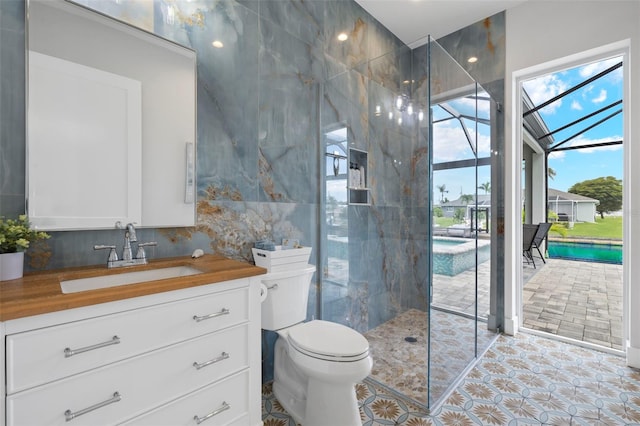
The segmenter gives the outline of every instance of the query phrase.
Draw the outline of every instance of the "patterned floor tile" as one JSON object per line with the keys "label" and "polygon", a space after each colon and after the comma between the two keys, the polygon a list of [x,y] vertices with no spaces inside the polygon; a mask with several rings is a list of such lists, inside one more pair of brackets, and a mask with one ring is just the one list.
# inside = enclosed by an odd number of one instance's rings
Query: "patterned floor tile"
{"label": "patterned floor tile", "polygon": [[[356,387],[363,425],[453,426],[495,425],[506,426],[535,425],[587,425],[591,426],[640,425],[640,371],[627,367],[622,357],[579,347],[537,336],[521,333],[514,337],[501,336],[440,407],[428,416],[422,409],[396,397],[372,380],[366,379]],[[296,426],[273,396],[270,383],[263,386],[263,419],[266,426]]]}

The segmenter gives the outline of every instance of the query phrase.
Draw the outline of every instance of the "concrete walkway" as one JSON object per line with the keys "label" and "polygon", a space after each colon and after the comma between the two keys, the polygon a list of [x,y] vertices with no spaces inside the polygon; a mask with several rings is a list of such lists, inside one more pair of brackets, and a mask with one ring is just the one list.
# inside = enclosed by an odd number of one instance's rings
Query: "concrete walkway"
{"label": "concrete walkway", "polygon": [[524,287],[523,292],[523,323],[524,327],[603,346],[622,351],[622,265],[554,259],[547,259],[546,265],[536,256],[536,269],[526,263],[523,268]]}

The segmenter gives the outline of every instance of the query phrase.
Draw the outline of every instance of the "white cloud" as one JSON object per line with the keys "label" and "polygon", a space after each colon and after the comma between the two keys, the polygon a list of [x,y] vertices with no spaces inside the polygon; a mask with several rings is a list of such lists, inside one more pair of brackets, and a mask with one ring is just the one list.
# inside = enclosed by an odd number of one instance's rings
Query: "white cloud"
{"label": "white cloud", "polygon": [[[568,143],[567,147],[578,147],[588,145],[596,144],[606,142],[622,140],[621,136],[614,135],[614,136],[607,137],[595,139],[591,139],[580,136],[573,140]],[[581,148],[578,152],[586,154],[591,154],[596,152],[607,151],[616,151],[622,149],[622,144],[612,145],[595,148]]]}
{"label": "white cloud", "polygon": [[[479,134],[477,142],[477,148],[478,156],[481,157],[489,156],[491,152],[491,142],[490,135],[485,135]],[[472,137],[474,134],[472,131]]]}
{"label": "white cloud", "polygon": [[584,109],[583,108],[581,104],[576,100],[573,100],[571,104],[571,109],[580,111]]}
{"label": "white cloud", "polygon": [[582,91],[582,98],[587,100],[591,92],[595,89],[595,85],[592,84],[588,86]]}
{"label": "white cloud", "polygon": [[[535,105],[539,105],[567,90],[567,84],[558,77],[558,74],[550,74],[535,79],[524,82],[523,85],[529,96]],[[563,104],[561,99],[553,103],[542,109],[540,113],[552,114]]]}
{"label": "white cloud", "polygon": [[[490,112],[490,101],[478,100],[477,104],[477,108],[478,116],[482,117],[488,115]],[[476,106],[476,99],[469,97],[465,97],[463,98],[459,98],[455,101],[468,107],[472,110],[475,110]],[[488,95],[484,93],[479,93],[478,96],[482,96],[484,95],[488,97]],[[481,114],[484,112],[485,114]]]}
{"label": "white cloud", "polygon": [[339,202],[343,202],[343,203],[347,201],[346,180],[327,180],[326,185],[327,196],[332,196]]}
{"label": "white cloud", "polygon": [[[434,163],[453,161],[474,158],[468,141],[458,122],[454,120],[434,125],[433,129],[434,145]],[[478,152],[481,157],[489,155],[490,149],[490,135],[479,134],[477,139],[478,148]],[[476,136],[474,128],[468,128],[470,138],[473,142]]]}
{"label": "white cloud", "polygon": [[[607,69],[620,62],[622,60],[621,56],[603,61],[599,62],[595,62],[584,66],[579,69],[579,73],[582,78],[586,79],[595,75]],[[621,81],[623,77],[622,68],[618,68],[607,76],[614,81]]]}
{"label": "white cloud", "polygon": [[605,89],[601,89],[600,93],[597,97],[592,99],[592,102],[595,103],[600,103],[604,102],[607,98],[607,92]]}
{"label": "white cloud", "polygon": [[550,154],[549,155],[549,160],[553,160],[561,162],[563,162],[566,155],[564,151],[556,151],[558,152],[553,152]]}
{"label": "white cloud", "polygon": [[433,131],[434,151],[433,153],[434,163],[458,160],[462,158],[466,158],[470,156],[471,152],[468,142],[461,128],[446,124],[441,123],[433,126]]}

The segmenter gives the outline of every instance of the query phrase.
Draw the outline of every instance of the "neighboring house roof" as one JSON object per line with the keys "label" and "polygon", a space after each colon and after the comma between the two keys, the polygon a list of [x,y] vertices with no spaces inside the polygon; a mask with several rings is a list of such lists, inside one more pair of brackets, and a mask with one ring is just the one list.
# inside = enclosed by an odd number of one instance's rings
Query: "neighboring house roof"
{"label": "neighboring house roof", "polygon": [[599,200],[584,196],[576,194],[566,192],[550,188],[548,188],[548,202],[562,201],[583,202],[592,202],[599,205]]}
{"label": "neighboring house roof", "polygon": [[[468,202],[464,202],[459,198],[455,200],[446,202],[440,204],[441,207],[465,207],[469,205],[475,205],[475,198]],[[491,206],[491,194],[483,194],[477,196],[479,206]]]}

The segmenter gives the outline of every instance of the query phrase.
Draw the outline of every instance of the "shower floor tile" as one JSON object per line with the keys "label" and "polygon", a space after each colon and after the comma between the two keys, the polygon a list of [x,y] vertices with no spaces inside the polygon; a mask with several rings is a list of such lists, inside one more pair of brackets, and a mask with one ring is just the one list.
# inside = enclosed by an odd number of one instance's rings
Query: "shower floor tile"
{"label": "shower floor tile", "polygon": [[[428,317],[426,312],[414,309],[410,309],[364,334],[370,344],[370,349],[374,363],[370,377],[399,397],[407,399],[407,402],[427,406],[428,344]],[[442,397],[474,358],[474,339],[475,321],[470,318],[438,310],[432,310],[430,391],[430,400],[432,404]],[[496,335],[486,329],[486,323],[478,323],[478,347],[480,352],[489,346]]]}

